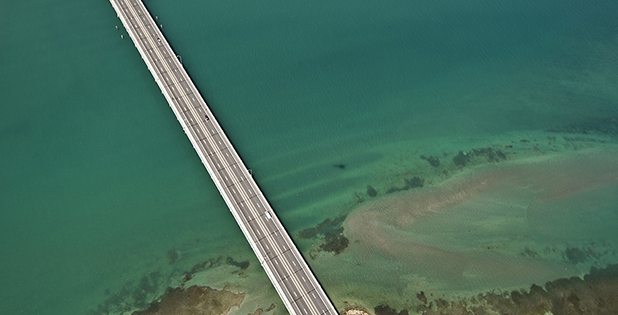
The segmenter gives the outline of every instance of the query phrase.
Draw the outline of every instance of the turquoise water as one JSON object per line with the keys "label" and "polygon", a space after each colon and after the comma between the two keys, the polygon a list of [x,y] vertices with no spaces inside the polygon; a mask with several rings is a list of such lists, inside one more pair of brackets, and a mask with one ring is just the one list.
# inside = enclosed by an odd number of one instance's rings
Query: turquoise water
{"label": "turquoise water", "polygon": [[[618,115],[617,4],[613,1],[483,1],[273,1],[173,1],[149,0],[146,4],[159,19],[165,33],[220,122],[286,226],[293,234],[352,208],[370,183],[383,195],[389,185],[402,185],[402,177],[429,168],[419,154],[452,156],[486,143],[521,146],[521,137],[537,136],[549,128],[598,122]],[[3,100],[0,110],[0,265],[0,311],[13,314],[77,314],[92,310],[126,286],[132,288],[146,275],[157,273],[156,287],[149,296],[178,283],[184,271],[201,262],[221,256],[252,263],[247,282],[263,282],[265,278],[234,221],[108,1],[65,4],[41,0],[0,4],[4,28],[0,28],[0,94]],[[378,290],[394,280],[399,289],[378,298],[398,306],[427,282],[410,280],[424,277],[407,267],[411,260],[376,253],[377,258],[352,245],[346,253],[309,260],[339,308],[344,298],[374,307],[371,290],[349,289],[369,283]],[[618,244],[616,234],[591,232],[599,222],[591,219],[577,236],[578,242],[601,236],[613,252]],[[592,193],[598,199],[608,196],[598,209],[604,219],[615,218],[615,199],[609,197],[615,186],[610,185]],[[609,133],[603,145],[583,144],[579,147],[611,151],[617,135]],[[473,291],[488,288],[481,285],[449,283],[446,276],[436,288],[453,286]],[[232,273],[210,277],[213,283],[242,282]],[[439,238],[422,226],[412,228],[411,235]],[[377,272],[391,272],[387,280],[361,276]],[[316,241],[298,241],[304,253],[309,253]],[[426,181],[439,185],[443,179],[433,173]],[[568,243],[571,239],[559,233],[551,236]],[[551,152],[574,151],[565,144]],[[589,267],[580,265],[570,275]],[[168,253],[178,253],[177,263]],[[538,220],[549,220],[543,211]]]}

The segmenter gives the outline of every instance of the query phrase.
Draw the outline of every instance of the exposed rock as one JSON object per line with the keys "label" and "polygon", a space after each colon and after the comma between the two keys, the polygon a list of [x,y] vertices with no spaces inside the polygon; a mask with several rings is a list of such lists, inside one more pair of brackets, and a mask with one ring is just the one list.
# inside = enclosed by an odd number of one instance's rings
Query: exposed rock
{"label": "exposed rock", "polygon": [[353,308],[346,310],[344,313],[344,315],[370,315],[367,311],[359,308]]}

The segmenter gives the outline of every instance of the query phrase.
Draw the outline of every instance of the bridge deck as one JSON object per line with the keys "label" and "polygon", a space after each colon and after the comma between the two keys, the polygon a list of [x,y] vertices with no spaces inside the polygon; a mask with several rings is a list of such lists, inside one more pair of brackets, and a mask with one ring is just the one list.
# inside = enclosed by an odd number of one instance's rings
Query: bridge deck
{"label": "bridge deck", "polygon": [[110,0],[124,26],[180,123],[248,241],[289,312],[293,315],[337,315],[336,310],[282,225],[264,196],[220,126],[141,0]]}

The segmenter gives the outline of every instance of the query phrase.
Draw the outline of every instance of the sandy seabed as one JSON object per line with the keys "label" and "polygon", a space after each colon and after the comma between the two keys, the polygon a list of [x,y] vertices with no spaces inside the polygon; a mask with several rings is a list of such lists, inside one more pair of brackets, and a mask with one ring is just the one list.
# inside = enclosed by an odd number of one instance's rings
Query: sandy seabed
{"label": "sandy seabed", "polygon": [[387,301],[399,295],[401,305],[417,303],[413,297],[422,290],[438,297],[474,296],[479,293],[521,289],[561,278],[580,277],[589,272],[591,267],[602,268],[617,261],[616,244],[617,240],[614,224],[618,218],[618,159],[615,149],[605,147],[560,152],[510,161],[475,166],[464,170],[437,185],[394,193],[366,202],[349,214],[343,226],[350,245],[342,259],[352,262],[368,276],[367,283],[387,290],[377,298]]}

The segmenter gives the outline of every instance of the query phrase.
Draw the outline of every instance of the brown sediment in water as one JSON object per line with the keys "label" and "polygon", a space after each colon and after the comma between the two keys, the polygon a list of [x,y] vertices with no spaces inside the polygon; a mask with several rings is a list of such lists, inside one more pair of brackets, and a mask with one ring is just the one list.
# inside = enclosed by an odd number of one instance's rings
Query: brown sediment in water
{"label": "brown sediment in water", "polygon": [[151,305],[147,310],[134,312],[131,315],[222,315],[227,314],[232,307],[238,307],[243,300],[245,295],[244,293],[236,293],[229,291],[226,287],[222,290],[218,290],[205,286],[199,286],[195,285],[185,289],[178,288],[172,289],[168,289],[164,296],[157,302]]}
{"label": "brown sediment in water", "polygon": [[449,301],[440,298],[427,303],[424,292],[418,299],[424,303],[415,311],[423,315],[449,314],[453,315],[504,314],[525,314],[529,315],[560,314],[588,314],[603,315],[618,314],[618,299],[616,298],[618,290],[618,265],[611,265],[601,269],[592,268],[590,273],[582,279],[578,277],[564,278],[546,283],[544,288],[533,284],[528,291],[513,291],[500,294],[492,293],[481,294],[476,297]]}
{"label": "brown sediment in water", "polygon": [[[584,198],[592,199],[607,187],[615,188],[618,184],[618,162],[613,154],[583,153],[575,153],[568,155],[552,156],[507,163],[491,164],[475,168],[445,181],[442,185],[385,196],[364,203],[356,210],[350,213],[343,225],[351,245],[349,251],[358,258],[382,256],[388,260],[411,266],[409,272],[423,275],[439,282],[456,282],[459,286],[456,290],[467,290],[482,282],[482,286],[492,287],[501,283],[513,287],[570,276],[578,272],[573,266],[603,253],[591,253],[574,247],[565,252],[565,259],[539,257],[533,250],[523,251],[524,255],[497,251],[489,249],[483,251],[476,243],[464,244],[456,248],[448,248],[456,236],[449,231],[443,233],[449,237],[439,241],[415,238],[420,222],[437,222],[428,220],[438,214],[465,210],[469,213],[483,211],[495,216],[490,226],[483,227],[491,237],[497,237],[505,224],[511,224],[518,229],[514,233],[562,233],[557,226],[551,232],[546,229],[546,219],[559,217],[566,214],[562,206]],[[499,209],[509,215],[502,221],[501,214],[491,209]],[[594,206],[577,211],[594,212]]]}

